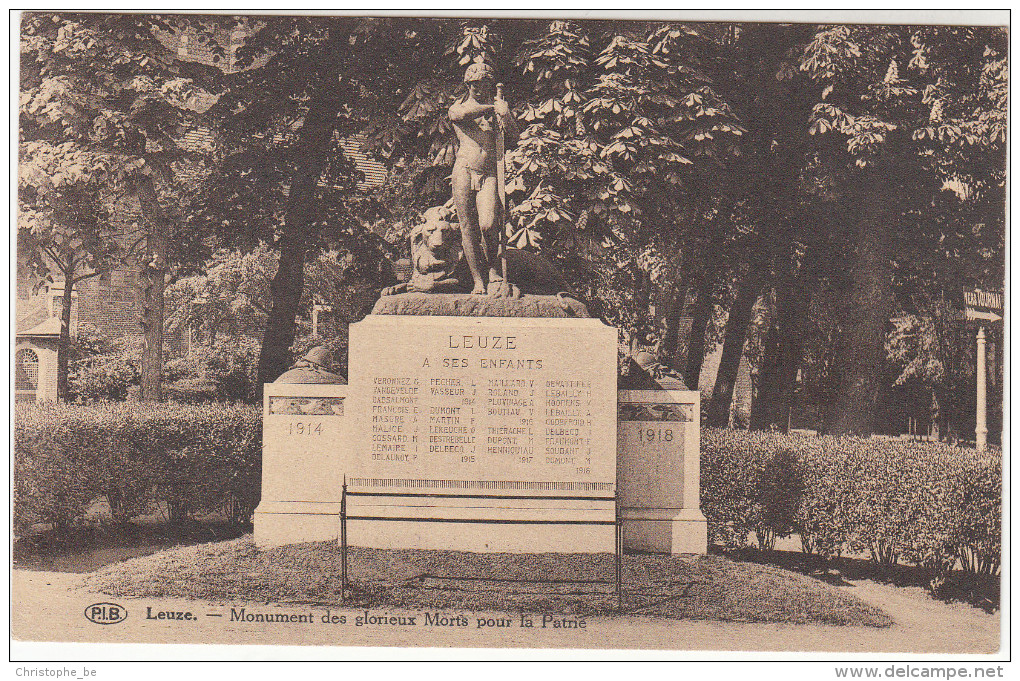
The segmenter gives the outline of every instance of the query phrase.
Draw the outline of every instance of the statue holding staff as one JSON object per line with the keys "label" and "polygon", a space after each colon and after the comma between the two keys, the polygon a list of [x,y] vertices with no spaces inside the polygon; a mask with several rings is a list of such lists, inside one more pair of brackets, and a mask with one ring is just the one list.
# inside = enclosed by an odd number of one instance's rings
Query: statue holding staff
{"label": "statue holding staff", "polygon": [[499,142],[504,140],[517,141],[519,131],[507,103],[497,91],[492,67],[483,63],[474,63],[467,68],[464,79],[469,91],[449,109],[449,116],[457,136],[458,146],[452,177],[453,195],[462,237],[463,250],[473,281],[472,294],[504,296],[513,296],[513,289],[506,276],[505,258],[499,247],[505,247],[506,208],[504,190],[499,181],[502,169],[504,150]]}

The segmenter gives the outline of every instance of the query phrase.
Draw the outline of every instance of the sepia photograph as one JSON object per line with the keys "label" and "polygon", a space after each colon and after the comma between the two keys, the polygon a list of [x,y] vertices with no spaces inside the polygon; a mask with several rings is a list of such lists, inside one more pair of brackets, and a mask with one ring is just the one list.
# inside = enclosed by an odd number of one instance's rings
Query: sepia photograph
{"label": "sepia photograph", "polygon": [[11,11],[11,362],[11,655],[19,676],[50,676],[45,660],[409,660],[486,659],[830,661],[822,677],[1001,677],[1011,654],[1003,450],[1008,447],[1007,210],[1009,12],[855,12],[847,22],[821,12],[441,13],[168,13]]}

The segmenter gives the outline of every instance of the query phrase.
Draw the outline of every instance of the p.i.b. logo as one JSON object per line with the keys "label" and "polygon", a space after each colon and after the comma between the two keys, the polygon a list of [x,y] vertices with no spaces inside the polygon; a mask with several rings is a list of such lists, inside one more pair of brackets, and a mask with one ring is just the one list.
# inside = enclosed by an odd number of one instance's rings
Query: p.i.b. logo
{"label": "p.i.b. logo", "polygon": [[120,605],[113,603],[105,602],[90,605],[86,607],[84,613],[86,618],[90,621],[96,624],[106,625],[115,624],[124,621],[128,615],[127,609]]}

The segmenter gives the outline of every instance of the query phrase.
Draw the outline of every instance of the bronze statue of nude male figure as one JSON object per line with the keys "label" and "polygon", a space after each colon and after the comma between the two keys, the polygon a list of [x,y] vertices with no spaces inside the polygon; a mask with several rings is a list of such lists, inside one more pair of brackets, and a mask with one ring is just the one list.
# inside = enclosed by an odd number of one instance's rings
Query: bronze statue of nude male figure
{"label": "bronze statue of nude male figure", "polygon": [[497,158],[497,126],[502,124],[505,141],[517,141],[519,131],[506,101],[497,97],[492,69],[488,64],[474,63],[466,71],[464,78],[469,92],[450,107],[448,112],[459,142],[452,177],[453,197],[460,226],[464,253],[473,281],[472,294],[511,296],[512,290],[501,267],[499,255],[499,230],[504,228],[503,198],[497,195],[497,162],[502,162],[502,158]]}

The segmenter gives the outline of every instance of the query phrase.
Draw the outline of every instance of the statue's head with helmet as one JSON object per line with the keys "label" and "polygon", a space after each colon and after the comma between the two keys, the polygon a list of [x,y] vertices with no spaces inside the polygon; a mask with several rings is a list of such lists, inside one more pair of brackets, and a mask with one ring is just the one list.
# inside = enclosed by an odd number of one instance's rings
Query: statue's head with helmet
{"label": "statue's head with helmet", "polygon": [[464,76],[464,83],[468,86],[469,91],[468,95],[479,101],[491,99],[495,93],[495,72],[492,66],[484,62],[473,62],[466,70]]}
{"label": "statue's head with helmet", "polygon": [[490,81],[494,80],[494,69],[488,64],[484,62],[475,62],[468,66],[465,72],[464,81],[467,84],[489,80]]}

